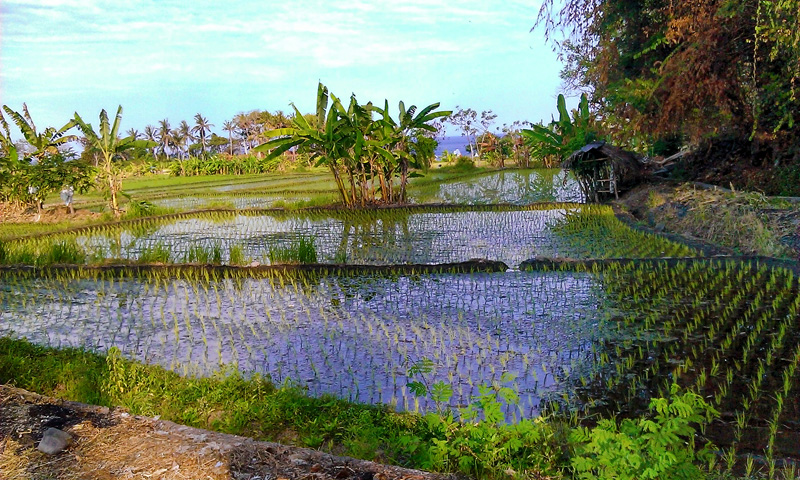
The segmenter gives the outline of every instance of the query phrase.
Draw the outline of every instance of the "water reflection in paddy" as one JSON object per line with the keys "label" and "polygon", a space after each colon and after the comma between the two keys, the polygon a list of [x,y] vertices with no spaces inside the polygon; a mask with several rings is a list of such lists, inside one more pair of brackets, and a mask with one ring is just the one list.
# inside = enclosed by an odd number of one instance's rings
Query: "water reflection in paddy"
{"label": "water reflection in paddy", "polygon": [[566,388],[566,380],[590,371],[592,346],[603,334],[601,318],[605,317],[593,275],[573,273],[511,272],[497,274],[400,276],[396,277],[324,277],[286,283],[264,279],[224,280],[199,283],[180,280],[33,280],[5,283],[2,287],[0,333],[58,347],[86,347],[103,351],[115,345],[128,357],[190,373],[207,374],[225,364],[235,364],[242,372],[268,374],[277,382],[293,380],[315,395],[326,393],[364,402],[393,403],[404,409],[415,409],[416,400],[407,389],[409,364],[426,357],[434,361],[435,371],[427,381],[443,380],[456,390],[450,406],[464,405],[477,392],[477,385],[498,382],[505,371],[517,376],[514,385],[523,398],[516,414],[537,415],[540,398]]}

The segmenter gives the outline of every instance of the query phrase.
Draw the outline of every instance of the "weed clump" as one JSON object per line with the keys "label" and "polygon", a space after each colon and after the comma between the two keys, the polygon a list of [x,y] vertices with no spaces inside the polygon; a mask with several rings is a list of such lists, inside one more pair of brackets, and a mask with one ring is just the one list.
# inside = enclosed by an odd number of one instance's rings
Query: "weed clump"
{"label": "weed clump", "polygon": [[317,263],[317,253],[313,237],[300,236],[288,245],[284,246],[276,246],[270,247],[268,255],[271,264],[304,264]]}

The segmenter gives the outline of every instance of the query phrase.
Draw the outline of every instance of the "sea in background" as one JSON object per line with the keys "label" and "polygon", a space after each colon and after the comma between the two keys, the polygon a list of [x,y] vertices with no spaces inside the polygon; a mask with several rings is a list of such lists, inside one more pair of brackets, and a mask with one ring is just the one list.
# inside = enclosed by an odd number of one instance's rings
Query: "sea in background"
{"label": "sea in background", "polygon": [[462,155],[470,155],[466,148],[469,142],[466,136],[446,136],[438,140],[439,144],[435,151],[436,158],[440,158],[443,152],[447,151],[451,153],[458,149]]}

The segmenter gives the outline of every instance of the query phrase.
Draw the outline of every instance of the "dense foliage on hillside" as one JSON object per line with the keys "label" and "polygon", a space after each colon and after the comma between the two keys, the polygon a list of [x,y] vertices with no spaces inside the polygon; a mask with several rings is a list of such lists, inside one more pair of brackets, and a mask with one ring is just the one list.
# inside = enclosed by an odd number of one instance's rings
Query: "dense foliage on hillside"
{"label": "dense foliage on hillside", "polygon": [[747,157],[752,166],[774,166],[797,161],[800,156],[800,96],[800,0],[695,0],[691,1],[567,0],[561,8],[552,0],[545,0],[536,25],[545,32],[565,63],[562,76],[569,87],[588,93],[606,134],[633,147],[649,144],[665,150],[682,144],[737,143],[734,155]]}

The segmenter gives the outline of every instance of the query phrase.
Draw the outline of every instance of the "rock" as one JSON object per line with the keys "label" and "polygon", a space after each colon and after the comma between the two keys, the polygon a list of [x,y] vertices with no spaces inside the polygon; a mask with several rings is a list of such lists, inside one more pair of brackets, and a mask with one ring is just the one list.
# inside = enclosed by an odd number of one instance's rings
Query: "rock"
{"label": "rock", "polygon": [[666,227],[664,223],[659,223],[654,227],[655,232],[660,233],[664,232],[664,231]]}
{"label": "rock", "polygon": [[55,428],[48,428],[45,432],[37,448],[44,453],[50,455],[54,455],[59,453],[66,449],[72,442],[72,436],[68,433]]}

